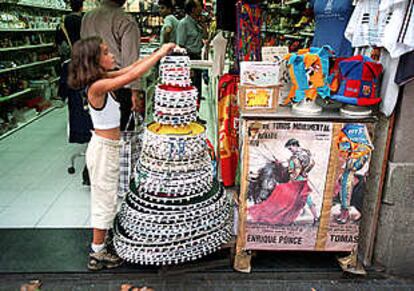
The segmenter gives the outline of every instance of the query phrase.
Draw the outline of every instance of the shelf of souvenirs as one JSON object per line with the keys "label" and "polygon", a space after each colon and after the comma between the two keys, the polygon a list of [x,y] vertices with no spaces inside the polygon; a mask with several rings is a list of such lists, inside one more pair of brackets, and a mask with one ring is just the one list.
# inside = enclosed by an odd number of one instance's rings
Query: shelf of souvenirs
{"label": "shelf of souvenirs", "polygon": [[51,78],[50,83],[54,83],[59,81],[60,79],[60,77],[56,77],[52,79]]}
{"label": "shelf of souvenirs", "polygon": [[55,46],[54,45],[54,43],[47,43],[43,44],[31,45],[26,45],[22,46],[12,47],[0,48],[0,53],[5,52],[17,51],[29,49],[46,48]]}
{"label": "shelf of souvenirs", "polygon": [[33,91],[33,89],[31,88],[27,88],[21,91],[17,92],[16,92],[10,95],[1,97],[0,95],[0,103],[4,102],[20,97],[29,93]]}
{"label": "shelf of souvenirs", "polygon": [[363,122],[375,122],[378,118],[375,114],[371,115],[345,115],[341,113],[338,109],[334,110],[325,109],[321,113],[315,114],[306,114],[302,112],[298,113],[294,112],[291,107],[287,106],[280,106],[273,112],[266,113],[260,112],[261,113],[251,112],[242,112],[240,117],[244,119],[273,119],[296,120],[302,120],[317,121],[330,120],[353,121],[357,120]]}
{"label": "shelf of souvenirs", "polygon": [[269,29],[262,29],[261,32],[266,33],[271,33],[284,35],[285,34],[289,32],[283,30]]}
{"label": "shelf of souvenirs", "polygon": [[299,32],[300,35],[308,37],[313,37],[314,36],[314,32],[300,31],[302,32]]}
{"label": "shelf of souvenirs", "polygon": [[305,3],[308,1],[298,0],[292,0],[288,1],[282,3],[287,6],[301,3]]}
{"label": "shelf of souvenirs", "polygon": [[0,28],[0,32],[36,32],[55,32],[56,30],[56,28],[28,28],[30,29],[24,28]]}
{"label": "shelf of souvenirs", "polygon": [[56,7],[50,6],[46,6],[30,3],[16,3],[12,1],[2,1],[0,0],[0,4],[9,4],[20,7],[24,7],[31,8],[49,10],[59,11],[66,12],[70,12],[71,10],[67,8]]}
{"label": "shelf of souvenirs", "polygon": [[38,61],[31,63],[18,66],[0,70],[0,74],[15,71],[22,69],[24,69],[50,63],[60,61],[60,59],[59,57],[56,57],[42,61]]}
{"label": "shelf of souvenirs", "polygon": [[299,32],[300,35],[296,35],[290,34],[289,35],[287,31],[282,31],[269,29],[266,29],[262,30],[262,33],[267,33],[278,34],[283,37],[289,39],[299,39],[297,40],[305,39],[305,37],[313,36],[313,33],[307,32]]}

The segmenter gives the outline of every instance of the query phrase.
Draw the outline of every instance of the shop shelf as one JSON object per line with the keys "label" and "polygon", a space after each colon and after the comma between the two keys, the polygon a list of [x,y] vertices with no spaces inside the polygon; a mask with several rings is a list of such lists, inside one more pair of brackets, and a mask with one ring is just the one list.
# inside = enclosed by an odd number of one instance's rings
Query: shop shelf
{"label": "shop shelf", "polygon": [[17,127],[7,132],[0,136],[0,140],[1,140],[10,135],[25,127],[38,119],[43,116],[51,112],[57,108],[55,107],[51,107],[39,113],[34,117],[25,122],[26,123],[21,124]]}
{"label": "shop shelf", "polygon": [[49,47],[53,47],[54,45],[54,43],[45,43],[47,44],[29,45],[14,47],[4,48],[0,48],[0,52],[5,52],[16,51],[29,49],[44,48]]}
{"label": "shop shelf", "polygon": [[19,6],[33,8],[43,9],[48,10],[52,10],[66,12],[71,12],[71,10],[69,9],[63,8],[51,7],[39,5],[26,3],[18,3],[17,5]]}
{"label": "shop shelf", "polygon": [[314,35],[314,33],[312,32],[299,32],[299,34],[304,36],[313,37]]}
{"label": "shop shelf", "polygon": [[277,30],[271,29],[266,29],[262,30],[262,32],[267,33],[281,34],[285,34],[288,32],[284,31]]}
{"label": "shop shelf", "polygon": [[70,12],[71,11],[70,9],[62,8],[47,6],[40,5],[28,3],[14,3],[10,1],[1,1],[0,4],[9,4],[15,6],[25,7],[39,9],[50,10],[66,12]]}
{"label": "shop shelf", "polygon": [[1,97],[0,98],[0,103],[14,99],[26,94],[27,94],[33,91],[33,89],[29,88],[26,89],[7,96]]}
{"label": "shop shelf", "polygon": [[56,30],[56,28],[46,28],[32,29],[28,29],[10,28],[0,28],[0,32],[55,32]]}
{"label": "shop shelf", "polygon": [[54,79],[50,80],[50,83],[54,83],[59,81],[60,79],[60,77],[55,77],[57,78],[52,78]]}
{"label": "shop shelf", "polygon": [[338,110],[325,110],[320,113],[316,115],[308,114],[298,114],[293,112],[291,108],[287,107],[280,107],[272,113],[258,113],[248,112],[250,113],[242,112],[241,114],[241,118],[248,119],[272,119],[295,120],[323,121],[330,120],[336,120],[353,122],[358,121],[363,121],[370,122],[375,121],[379,118],[376,115],[362,116],[342,115]]}
{"label": "shop shelf", "polygon": [[293,35],[285,34],[285,36],[284,34],[285,38],[296,39],[300,39],[298,40],[303,39],[304,39],[304,36],[297,35]]}
{"label": "shop shelf", "polygon": [[291,5],[296,4],[303,2],[306,3],[306,1],[298,0],[290,0],[292,1],[287,1],[283,4],[287,5]]}
{"label": "shop shelf", "polygon": [[60,61],[60,59],[59,57],[55,57],[44,61],[39,61],[23,65],[18,66],[16,67],[0,70],[0,74],[14,71],[18,70],[32,67],[53,62]]}

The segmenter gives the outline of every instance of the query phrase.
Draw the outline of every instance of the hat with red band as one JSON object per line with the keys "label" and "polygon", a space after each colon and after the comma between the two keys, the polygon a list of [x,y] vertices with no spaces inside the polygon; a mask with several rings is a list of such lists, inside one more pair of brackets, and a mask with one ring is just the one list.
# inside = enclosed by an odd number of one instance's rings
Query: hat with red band
{"label": "hat with red band", "polygon": [[382,72],[383,68],[381,64],[372,60],[371,58],[359,55],[344,60],[339,63],[341,83],[337,93],[330,98],[343,103],[361,106],[368,106],[377,104],[381,102],[381,98],[378,95],[377,90],[380,76]]}

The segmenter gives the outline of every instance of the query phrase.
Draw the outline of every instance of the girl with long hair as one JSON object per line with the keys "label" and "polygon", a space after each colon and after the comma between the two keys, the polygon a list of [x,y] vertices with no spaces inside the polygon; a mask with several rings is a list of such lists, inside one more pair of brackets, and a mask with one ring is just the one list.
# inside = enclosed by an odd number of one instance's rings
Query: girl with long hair
{"label": "girl with long hair", "polygon": [[91,222],[93,230],[93,237],[88,265],[89,270],[100,270],[104,268],[116,268],[123,262],[120,258],[105,246],[105,237],[107,232],[112,226],[117,207],[117,193],[119,177],[120,118],[120,106],[112,92],[124,86],[141,77],[157,63],[160,59],[168,54],[176,45],[167,43],[151,55],[138,61],[127,67],[114,72],[115,60],[113,54],[109,52],[108,47],[100,37],[90,37],[79,41],[74,44],[72,51],[72,59],[69,68],[68,85],[74,89],[84,89],[86,92],[89,109],[94,128],[93,134],[86,153],[86,163],[89,171],[91,183]]}

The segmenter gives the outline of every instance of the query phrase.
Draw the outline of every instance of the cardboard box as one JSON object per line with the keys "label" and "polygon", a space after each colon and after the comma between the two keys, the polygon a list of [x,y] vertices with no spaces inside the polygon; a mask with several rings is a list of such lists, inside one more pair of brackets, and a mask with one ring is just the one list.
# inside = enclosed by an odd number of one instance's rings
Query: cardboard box
{"label": "cardboard box", "polygon": [[278,86],[270,86],[262,87],[243,85],[239,85],[239,106],[241,112],[260,112],[258,113],[274,112],[277,108],[278,104],[279,88]]}

